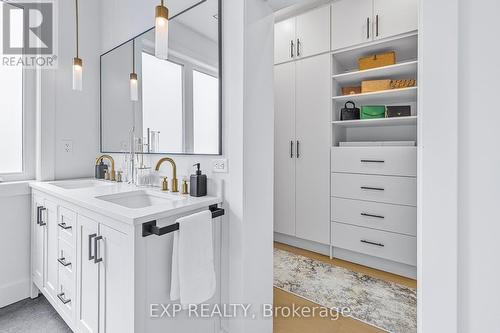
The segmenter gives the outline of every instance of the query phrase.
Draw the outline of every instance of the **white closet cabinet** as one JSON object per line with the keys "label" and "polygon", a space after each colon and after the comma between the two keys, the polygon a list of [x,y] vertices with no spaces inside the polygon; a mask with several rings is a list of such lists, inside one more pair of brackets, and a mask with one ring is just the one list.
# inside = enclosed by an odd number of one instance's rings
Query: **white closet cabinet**
{"label": "white closet cabinet", "polygon": [[330,103],[329,99],[330,83],[330,54],[325,54],[290,63],[275,66],[275,175],[275,231],[281,233],[324,244],[329,244],[329,188],[328,184],[330,175],[329,146],[330,135],[329,118]]}
{"label": "white closet cabinet", "polygon": [[418,28],[418,0],[340,0],[332,3],[332,13],[331,38],[332,50],[336,50],[354,46],[364,43],[386,38],[417,30]]}
{"label": "white closet cabinet", "polygon": [[330,50],[330,6],[323,6],[300,15],[277,23],[275,26],[275,53],[274,60],[275,64],[286,62],[292,60],[319,54]]}
{"label": "white closet cabinet", "polygon": [[373,0],[374,8],[374,22],[375,26],[374,33],[375,31],[374,39],[381,39],[397,35],[403,33],[413,31],[418,29],[418,5],[417,0],[400,0],[396,1],[392,0]]}

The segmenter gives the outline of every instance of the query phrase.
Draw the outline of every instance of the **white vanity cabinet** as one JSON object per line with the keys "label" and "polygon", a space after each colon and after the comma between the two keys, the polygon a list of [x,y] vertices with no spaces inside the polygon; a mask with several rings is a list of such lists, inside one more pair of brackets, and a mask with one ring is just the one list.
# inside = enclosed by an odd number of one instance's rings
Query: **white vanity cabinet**
{"label": "white vanity cabinet", "polygon": [[[151,304],[173,304],[170,300],[170,287],[173,234],[143,236],[143,223],[155,221],[161,226],[172,224],[178,217],[202,210],[221,201],[215,197],[193,198],[186,196],[177,199],[174,208],[182,211],[170,216],[168,205],[150,208],[149,215],[141,215],[140,211],[105,204],[96,198],[103,193],[91,189],[73,192],[59,188],[49,183],[32,183],[33,216],[32,231],[32,282],[45,297],[74,332],[85,333],[157,333],[169,331],[202,332],[219,333],[220,323],[219,318],[190,318],[181,312],[176,318],[151,318]],[[214,229],[216,272],[220,271],[220,225],[214,224]],[[108,184],[110,193],[123,192],[137,192],[136,188],[130,185]],[[220,304],[220,286],[216,295],[206,304]],[[221,281],[218,272],[216,281]]]}
{"label": "white vanity cabinet", "polygon": [[331,45],[333,51],[354,46],[364,43],[395,36],[418,30],[418,0],[339,0],[332,3]]}
{"label": "white vanity cabinet", "polygon": [[274,62],[277,64],[326,52],[330,51],[330,6],[323,6],[310,11],[295,17],[276,23],[275,28],[275,57]]}

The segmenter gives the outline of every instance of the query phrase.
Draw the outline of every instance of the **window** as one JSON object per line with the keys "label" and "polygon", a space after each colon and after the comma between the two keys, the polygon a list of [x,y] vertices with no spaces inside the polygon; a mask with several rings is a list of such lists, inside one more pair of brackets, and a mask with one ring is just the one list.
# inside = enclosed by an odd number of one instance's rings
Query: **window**
{"label": "window", "polygon": [[193,71],[193,106],[194,140],[194,153],[202,152],[205,154],[219,154],[219,82],[217,78],[213,76],[194,70]]}
{"label": "window", "polygon": [[159,59],[143,51],[142,56],[142,73],[143,79],[142,83],[143,123],[143,133],[152,132],[157,132],[162,139],[158,140],[160,145],[151,151],[183,152],[183,66],[172,62]]}

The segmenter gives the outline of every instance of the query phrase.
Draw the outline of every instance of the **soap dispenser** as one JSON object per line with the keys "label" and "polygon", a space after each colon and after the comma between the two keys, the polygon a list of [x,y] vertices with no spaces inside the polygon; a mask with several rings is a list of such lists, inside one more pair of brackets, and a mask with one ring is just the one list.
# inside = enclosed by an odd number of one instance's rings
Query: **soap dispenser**
{"label": "soap dispenser", "polygon": [[206,196],[207,194],[207,176],[203,174],[202,173],[200,169],[200,163],[196,163],[198,164],[193,165],[197,167],[196,174],[190,176],[190,195],[194,197],[199,197]]}
{"label": "soap dispenser", "polygon": [[95,178],[98,179],[105,179],[105,175],[107,170],[108,170],[108,167],[101,159],[100,163],[95,166]]}

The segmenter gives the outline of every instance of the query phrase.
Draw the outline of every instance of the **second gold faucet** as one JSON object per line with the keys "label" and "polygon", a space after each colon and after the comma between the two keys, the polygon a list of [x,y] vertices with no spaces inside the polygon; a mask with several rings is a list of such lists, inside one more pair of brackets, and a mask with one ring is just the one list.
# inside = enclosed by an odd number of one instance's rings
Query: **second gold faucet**
{"label": "second gold faucet", "polygon": [[[176,166],[175,162],[173,159],[166,157],[159,160],[156,165],[155,170],[158,171],[163,163],[164,162],[168,162],[171,164],[173,172],[172,181],[172,192],[178,192],[178,183]],[[165,190],[165,187],[162,188]]]}

